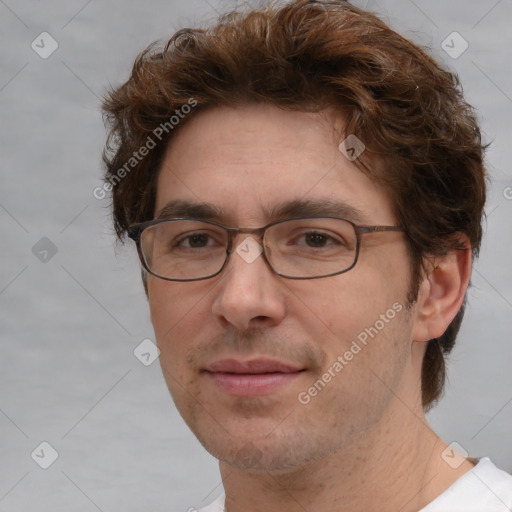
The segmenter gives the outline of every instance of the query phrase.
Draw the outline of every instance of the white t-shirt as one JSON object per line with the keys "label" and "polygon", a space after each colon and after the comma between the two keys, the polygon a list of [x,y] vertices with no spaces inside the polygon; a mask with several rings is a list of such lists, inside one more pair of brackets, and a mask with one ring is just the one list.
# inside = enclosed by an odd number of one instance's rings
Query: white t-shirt
{"label": "white t-shirt", "polygon": [[[512,476],[496,467],[488,457],[479,460],[475,467],[461,477],[443,493],[418,512],[512,512]],[[221,495],[212,503],[198,512],[224,512],[225,495]]]}

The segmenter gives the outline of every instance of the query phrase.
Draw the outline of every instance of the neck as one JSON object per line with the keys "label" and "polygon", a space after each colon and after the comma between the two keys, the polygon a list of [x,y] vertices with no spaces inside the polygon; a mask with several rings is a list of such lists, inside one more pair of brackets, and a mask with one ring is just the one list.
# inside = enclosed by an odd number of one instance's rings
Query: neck
{"label": "neck", "polygon": [[396,400],[395,407],[390,408],[370,430],[362,432],[339,450],[320,460],[310,462],[286,472],[262,471],[255,472],[233,467],[221,462],[220,467],[226,495],[226,512],[271,512],[315,510],[315,512],[362,512],[374,509],[377,503],[380,512],[415,512],[424,507],[443,492],[462,475],[474,466],[467,461],[456,469],[451,468],[440,456],[446,445],[427,424],[421,406],[412,409]]}

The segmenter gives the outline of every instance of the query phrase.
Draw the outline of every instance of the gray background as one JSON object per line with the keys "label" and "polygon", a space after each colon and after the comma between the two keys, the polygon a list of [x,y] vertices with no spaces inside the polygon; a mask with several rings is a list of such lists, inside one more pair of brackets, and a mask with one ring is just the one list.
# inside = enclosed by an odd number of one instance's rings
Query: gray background
{"label": "gray background", "polygon": [[[109,84],[117,85],[126,79],[136,54],[154,39],[167,39],[175,29],[209,19],[233,3],[204,0],[149,0],[131,3],[118,0],[66,1],[0,0],[1,64],[0,87],[2,185],[0,195],[1,242],[0,309],[2,322],[0,420],[0,512],[91,511],[178,511],[201,506],[222,491],[216,461],[206,453],[185,426],[170,400],[157,362],[145,367],[132,353],[142,340],[153,337],[134,248],[115,245],[109,218],[108,201],[93,198],[93,189],[101,184],[101,154],[105,133],[99,110],[100,99]],[[468,100],[477,107],[487,142],[493,142],[487,156],[493,183],[487,206],[488,219],[481,257],[476,265],[467,316],[450,364],[450,379],[445,400],[429,415],[432,424],[447,442],[456,441],[474,456],[489,455],[501,468],[512,471],[512,355],[510,333],[512,309],[511,230],[512,199],[511,148],[512,86],[510,69],[512,0],[435,1],[383,0],[354,2],[379,13],[401,33],[433,48],[434,55],[460,74]],[[440,45],[451,32],[458,31],[470,46],[458,59],[450,58]],[[30,457],[43,440],[50,443],[60,456],[46,471]],[[30,46],[42,31],[48,31],[60,46],[44,60]],[[49,461],[50,451],[35,451],[34,460]]]}

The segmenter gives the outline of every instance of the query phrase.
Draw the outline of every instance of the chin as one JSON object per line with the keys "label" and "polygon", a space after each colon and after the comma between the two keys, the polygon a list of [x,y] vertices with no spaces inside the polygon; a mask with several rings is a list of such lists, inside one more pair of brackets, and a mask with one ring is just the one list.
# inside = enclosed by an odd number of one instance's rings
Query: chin
{"label": "chin", "polygon": [[[286,425],[295,430],[284,430],[283,424],[276,428],[276,423],[272,421],[272,429],[268,423],[263,429],[261,422],[254,422],[245,420],[246,428],[237,428],[238,435],[230,434],[224,425],[208,426],[208,428],[192,429],[194,433],[205,449],[220,462],[232,467],[247,471],[256,472],[289,473],[302,468],[308,463],[321,460],[333,453],[337,449],[332,443],[332,439],[312,436],[306,429],[298,430],[292,421]],[[251,429],[247,428],[249,422],[251,422]]]}

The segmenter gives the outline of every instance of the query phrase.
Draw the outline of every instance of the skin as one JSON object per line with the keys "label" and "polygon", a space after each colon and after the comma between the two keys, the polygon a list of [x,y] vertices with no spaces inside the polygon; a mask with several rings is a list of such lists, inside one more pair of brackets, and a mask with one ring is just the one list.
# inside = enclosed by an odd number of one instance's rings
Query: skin
{"label": "skin", "polygon": [[[430,502],[473,466],[468,460],[454,470],[440,456],[446,445],[427,425],[421,403],[421,364],[428,340],[440,336],[458,311],[468,285],[471,268],[470,251],[457,252],[431,261],[414,305],[406,305],[409,280],[408,258],[403,233],[365,234],[357,266],[345,274],[314,280],[291,280],[275,275],[261,256],[249,264],[235,253],[221,274],[209,280],[179,283],[148,276],[148,298],[164,375],[173,398],[184,420],[207,450],[220,460],[228,512],[283,511],[369,511],[378,503],[378,511],[416,511]],[[332,112],[310,113],[285,111],[273,106],[251,105],[236,109],[217,107],[198,113],[179,129],[168,148],[158,179],[155,218],[169,201],[177,199],[212,203],[226,210],[226,217],[216,220],[229,226],[260,227],[272,221],[264,211],[281,200],[308,199],[345,201],[362,212],[365,225],[397,225],[389,197],[337,149],[342,138],[343,121]],[[235,397],[220,390],[202,370],[208,363],[225,358],[246,359],[260,357],[274,358],[304,369],[297,378],[267,396]],[[305,406],[296,397],[319,379],[365,328],[371,326],[397,302],[404,308]],[[235,241],[235,246],[246,238],[242,233]]]}

